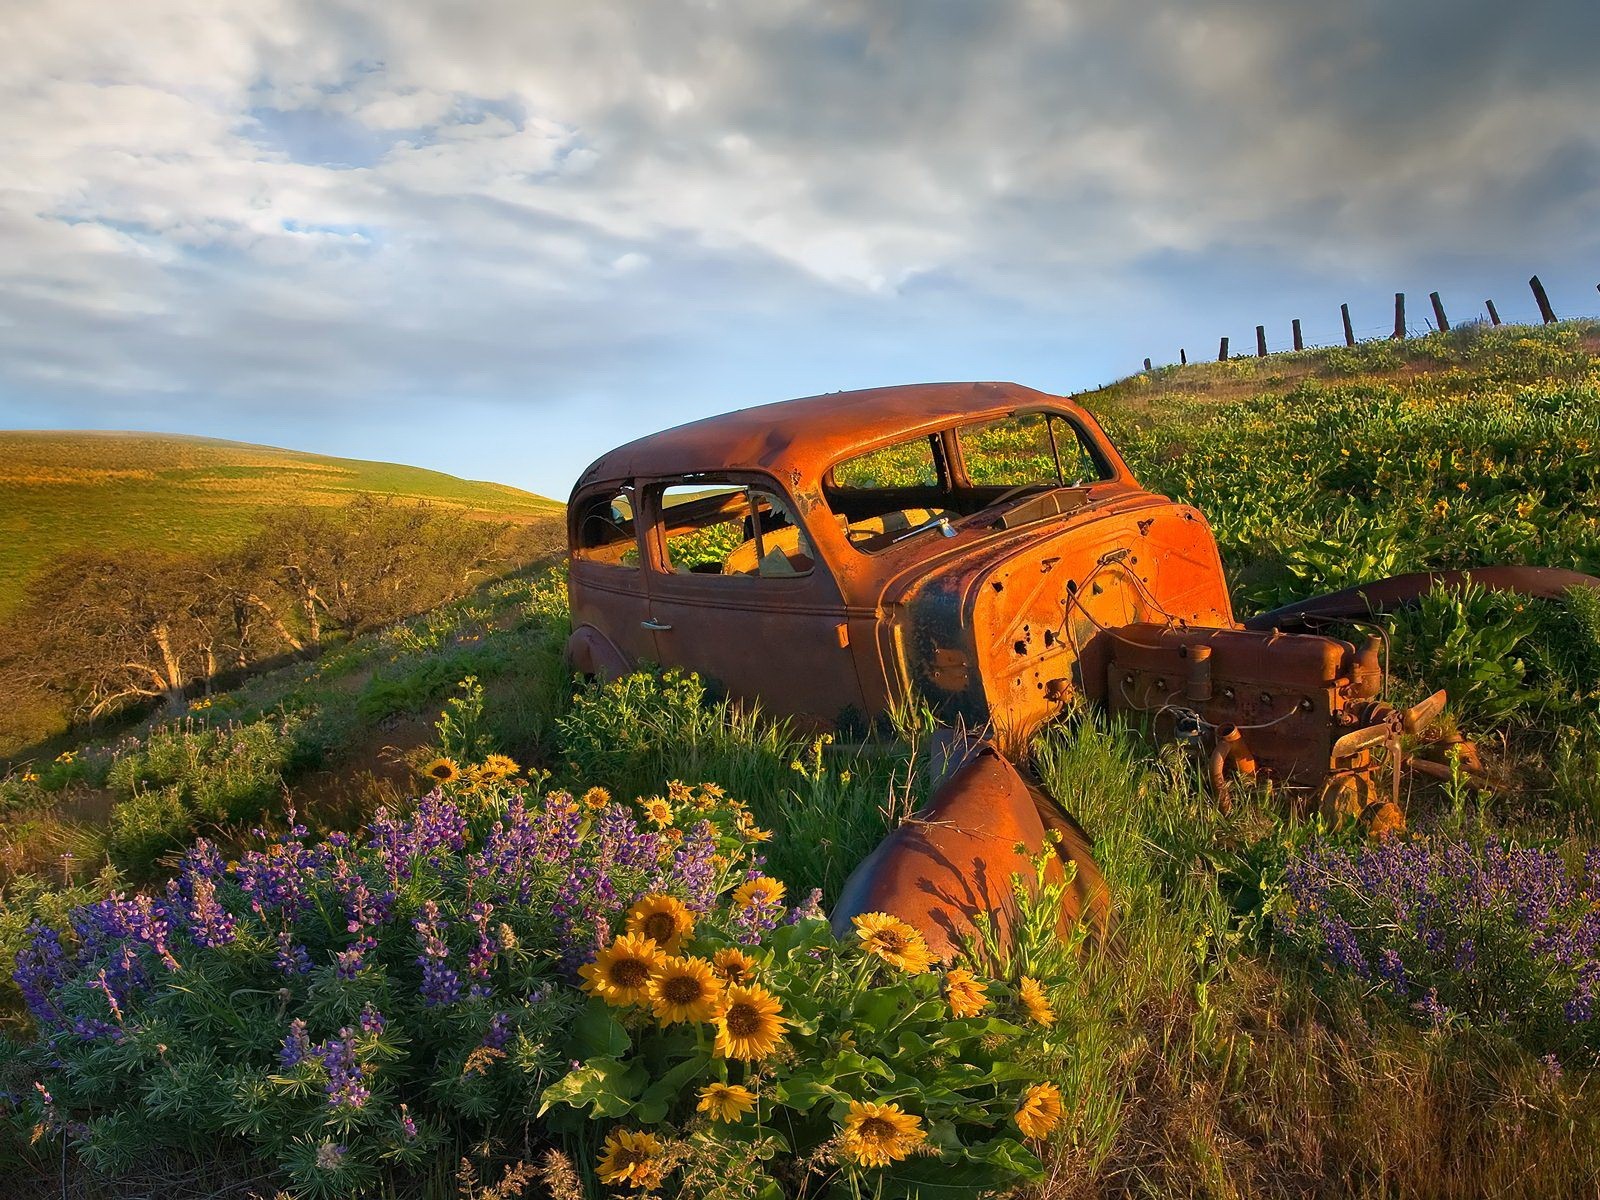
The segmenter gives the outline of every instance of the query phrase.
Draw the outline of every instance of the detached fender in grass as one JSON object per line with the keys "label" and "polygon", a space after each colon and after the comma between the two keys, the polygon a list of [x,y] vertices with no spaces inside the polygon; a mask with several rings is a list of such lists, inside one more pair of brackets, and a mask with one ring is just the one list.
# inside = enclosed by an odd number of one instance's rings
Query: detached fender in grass
{"label": "detached fender in grass", "polygon": [[1065,938],[1079,919],[1088,919],[1096,936],[1106,931],[1109,911],[1107,887],[1089,852],[1089,841],[1082,829],[988,741],[979,743],[938,789],[928,805],[893,831],[848,877],[831,918],[836,934],[848,933],[852,917],[868,912],[885,912],[903,919],[923,933],[934,953],[949,962],[975,932],[974,920],[980,912],[988,914],[1001,945],[1011,943],[1019,916],[1013,875],[1027,882],[1037,878],[1033,860],[1045,847],[1048,833],[1059,833],[1056,858],[1047,865],[1046,884],[1060,884],[1064,878],[1063,860],[1075,863],[1075,875],[1062,897],[1059,931]]}
{"label": "detached fender in grass", "polygon": [[1332,620],[1364,617],[1414,605],[1437,586],[1455,588],[1475,584],[1493,591],[1502,591],[1544,599],[1562,599],[1571,588],[1600,589],[1600,579],[1580,572],[1556,568],[1501,566],[1459,570],[1420,572],[1401,575],[1294,602],[1243,621],[1246,629],[1261,630],[1291,628],[1311,620]]}

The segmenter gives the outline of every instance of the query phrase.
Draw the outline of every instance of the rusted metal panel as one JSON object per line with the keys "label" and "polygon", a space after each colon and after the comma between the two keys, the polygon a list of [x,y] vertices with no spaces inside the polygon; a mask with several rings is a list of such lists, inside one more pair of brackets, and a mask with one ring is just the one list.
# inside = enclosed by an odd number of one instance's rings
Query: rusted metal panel
{"label": "rusted metal panel", "polygon": [[1033,859],[1045,849],[1049,832],[1057,852],[1046,865],[1045,883],[1060,884],[1065,877],[1063,861],[1074,863],[1074,877],[1064,896],[1058,926],[1063,937],[1080,917],[1088,917],[1102,933],[1108,921],[1108,895],[1081,831],[990,744],[983,744],[938,788],[932,804],[900,825],[849,877],[831,916],[837,932],[847,932],[851,916],[876,911],[893,913],[922,931],[936,955],[949,960],[975,935],[975,918],[984,913],[1002,942],[1009,942],[1020,911],[1014,878],[1026,889],[1038,881]]}
{"label": "rusted metal panel", "polygon": [[1292,628],[1313,619],[1332,620],[1363,617],[1413,605],[1437,586],[1456,588],[1472,582],[1493,591],[1505,591],[1544,599],[1560,599],[1569,588],[1600,589],[1600,578],[1567,569],[1512,566],[1499,566],[1462,570],[1423,572],[1401,575],[1304,600],[1297,601],[1246,620],[1246,626],[1253,629]]}

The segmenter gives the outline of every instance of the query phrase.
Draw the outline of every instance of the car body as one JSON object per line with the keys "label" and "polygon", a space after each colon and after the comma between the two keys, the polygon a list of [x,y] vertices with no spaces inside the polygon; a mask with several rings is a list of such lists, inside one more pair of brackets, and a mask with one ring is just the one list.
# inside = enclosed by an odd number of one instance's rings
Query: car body
{"label": "car body", "polygon": [[[1313,635],[1251,633],[1235,621],[1216,543],[1201,512],[1143,488],[1091,414],[1072,400],[1008,383],[942,383],[837,393],[760,406],[683,425],[620,446],[583,471],[569,503],[571,662],[584,672],[609,676],[646,662],[691,669],[769,710],[848,732],[903,703],[927,704],[941,720],[1021,736],[1078,696],[1111,709],[1160,713],[1167,698],[1208,690],[1188,702],[1215,725],[1270,726],[1252,745],[1254,763],[1289,775],[1326,773],[1333,739],[1355,721],[1346,702],[1373,696],[1372,667],[1349,642]],[[687,545],[725,523],[720,562]],[[1191,659],[1208,659],[1209,684],[1190,686]]]}

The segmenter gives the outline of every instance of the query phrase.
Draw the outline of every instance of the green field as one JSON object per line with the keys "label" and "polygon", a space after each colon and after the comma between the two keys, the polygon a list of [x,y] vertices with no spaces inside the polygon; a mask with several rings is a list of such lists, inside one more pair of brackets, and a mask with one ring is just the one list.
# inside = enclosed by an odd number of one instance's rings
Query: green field
{"label": "green field", "polygon": [[558,503],[505,485],[465,480],[442,473],[403,465],[333,457],[214,439],[139,432],[0,431],[0,617],[16,605],[29,579],[62,552],[83,547],[135,551],[150,547],[202,553],[229,549],[249,535],[262,511],[287,503],[340,504],[363,492],[440,504],[498,520],[532,522],[560,510]]}
{"label": "green field", "polygon": [[[606,685],[577,686],[560,661],[570,620],[560,569],[527,572],[192,703],[189,713],[21,765],[0,783],[0,951],[26,950],[59,1005],[43,1038],[22,1005],[24,979],[0,982],[0,1164],[31,1194],[217,1196],[282,1187],[303,1196],[478,1200],[509,1174],[532,1195],[624,1196],[599,1181],[606,1137],[647,1130],[659,1196],[732,1197],[1367,1197],[1592,1196],[1600,1165],[1600,605],[1591,592],[1556,601],[1444,592],[1391,621],[1395,699],[1449,689],[1449,721],[1482,750],[1485,776],[1405,780],[1406,833],[1379,841],[1296,810],[1281,792],[1243,782],[1223,813],[1189,757],[1083,710],[1039,730],[1027,753],[1045,787],[1084,823],[1112,893],[1114,937],[1064,946],[1047,911],[1009,963],[973,959],[990,1004],[974,1024],[953,1019],[954,982],[940,970],[903,976],[802,923],[744,941],[792,1025],[771,1059],[733,1063],[707,1052],[710,1025],[656,1021],[642,1005],[611,1007],[579,990],[558,964],[572,937],[553,923],[555,898],[618,929],[642,882],[597,860],[643,838],[689,837],[702,816],[743,837],[683,953],[710,956],[741,928],[745,852],[799,904],[814,886],[826,903],[887,828],[926,800],[927,724],[909,711],[874,745],[846,747],[712,699],[696,680],[639,673]],[[1144,483],[1203,509],[1217,534],[1240,614],[1398,571],[1524,561],[1600,573],[1600,324],[1484,330],[1144,373],[1085,396]],[[171,935],[181,967],[156,962],[112,1003],[118,959],[66,913],[121,889],[158,894],[198,835],[218,849],[192,858],[182,886],[236,915],[238,933]],[[925,1124],[928,1144],[886,1169],[840,1156],[846,1112],[854,1101],[895,1102]],[[582,830],[522,874],[529,892],[485,897],[506,872],[474,871],[472,857],[515,825],[532,846],[566,819]],[[239,870],[297,857],[319,903],[259,917]],[[695,1107],[698,1087],[719,1080],[750,1084],[761,1103],[752,1119],[714,1122]],[[297,836],[263,851],[256,823],[284,833],[286,796],[311,841],[386,816],[321,860]],[[1017,1092],[1038,1080],[1059,1089],[1059,1120],[1039,1138],[1021,1127]],[[68,981],[38,968],[53,943],[32,921],[67,931]],[[477,995],[431,998],[444,965],[479,982]],[[1054,1022],[1029,1018],[1020,975],[1038,977]],[[691,897],[691,871],[673,866],[654,887]],[[280,933],[308,956],[303,970],[276,963]],[[393,909],[369,916],[366,900],[387,890]],[[341,974],[359,924],[370,940]]]}

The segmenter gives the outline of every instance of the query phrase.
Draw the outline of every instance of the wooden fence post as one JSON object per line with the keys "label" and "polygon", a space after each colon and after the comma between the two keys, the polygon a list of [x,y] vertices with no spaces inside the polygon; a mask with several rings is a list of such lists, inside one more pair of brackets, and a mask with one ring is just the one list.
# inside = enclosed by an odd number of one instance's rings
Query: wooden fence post
{"label": "wooden fence post", "polygon": [[1438,329],[1442,332],[1448,332],[1450,328],[1439,292],[1430,293],[1430,299],[1436,319]]}
{"label": "wooden fence post", "polygon": [[1348,303],[1341,304],[1341,313],[1345,340],[1347,347],[1354,347],[1356,343]]}
{"label": "wooden fence post", "polygon": [[1485,301],[1486,307],[1493,326],[1499,326],[1502,322],[1494,303],[1491,299]]}
{"label": "wooden fence post", "polygon": [[1545,289],[1537,275],[1530,279],[1529,284],[1538,305],[1544,323],[1548,324],[1557,322],[1557,318],[1549,302]]}
{"label": "wooden fence post", "polygon": [[1223,362],[1229,360],[1229,339],[1226,335],[1220,338],[1219,354],[1218,361]]}
{"label": "wooden fence post", "polygon": [[1405,294],[1398,291],[1395,295],[1395,322],[1392,337],[1397,340],[1403,340],[1406,336],[1405,311]]}
{"label": "wooden fence post", "polygon": [[1150,357],[1146,357],[1143,361],[1144,365],[1144,370],[1147,372],[1152,369]]}
{"label": "wooden fence post", "polygon": [[1299,351],[1304,349],[1301,323],[1300,319],[1296,318],[1292,320],[1292,337],[1294,350]]}
{"label": "wooden fence post", "polygon": [[1180,347],[1180,365],[1187,365],[1187,360],[1186,349]]}
{"label": "wooden fence post", "polygon": [[1258,357],[1267,357],[1267,352],[1265,327],[1261,325],[1257,325],[1256,330],[1257,353]]}

